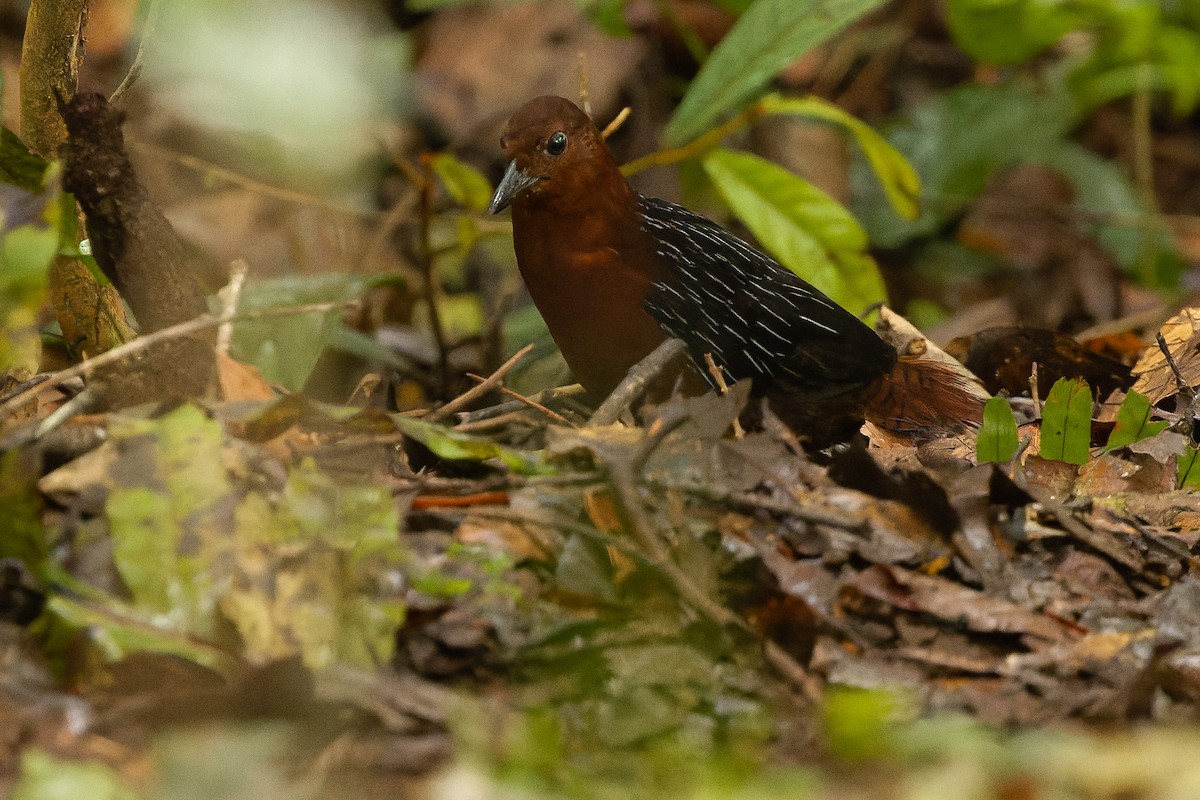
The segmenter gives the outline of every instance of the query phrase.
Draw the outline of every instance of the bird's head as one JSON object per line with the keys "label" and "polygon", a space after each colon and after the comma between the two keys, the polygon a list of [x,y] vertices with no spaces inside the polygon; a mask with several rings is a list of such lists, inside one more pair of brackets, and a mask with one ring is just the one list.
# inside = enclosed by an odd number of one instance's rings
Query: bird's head
{"label": "bird's head", "polygon": [[560,198],[579,192],[586,193],[598,170],[615,170],[616,166],[596,126],[586,114],[569,100],[555,96],[542,96],[529,101],[510,118],[501,135],[500,144],[510,162],[489,206],[489,213],[498,213],[520,196],[523,200],[561,203]]}

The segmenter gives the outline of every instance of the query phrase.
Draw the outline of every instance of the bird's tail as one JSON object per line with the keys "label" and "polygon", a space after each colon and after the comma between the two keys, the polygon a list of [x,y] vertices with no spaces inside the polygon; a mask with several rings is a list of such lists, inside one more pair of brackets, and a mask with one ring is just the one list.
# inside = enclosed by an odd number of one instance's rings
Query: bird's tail
{"label": "bird's tail", "polygon": [[872,385],[865,399],[866,418],[877,427],[910,438],[918,439],[953,432],[962,433],[981,424],[983,406],[987,396],[962,368],[935,360],[908,355],[901,355],[890,373]]}

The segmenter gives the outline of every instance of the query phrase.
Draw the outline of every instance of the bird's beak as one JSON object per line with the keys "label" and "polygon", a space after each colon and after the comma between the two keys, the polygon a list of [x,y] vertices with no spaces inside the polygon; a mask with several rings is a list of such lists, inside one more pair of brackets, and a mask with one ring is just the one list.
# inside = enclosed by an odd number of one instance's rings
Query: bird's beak
{"label": "bird's beak", "polygon": [[514,159],[509,165],[494,195],[488,208],[489,214],[495,214],[506,208],[515,197],[528,187],[541,180],[542,176],[531,174],[519,168]]}

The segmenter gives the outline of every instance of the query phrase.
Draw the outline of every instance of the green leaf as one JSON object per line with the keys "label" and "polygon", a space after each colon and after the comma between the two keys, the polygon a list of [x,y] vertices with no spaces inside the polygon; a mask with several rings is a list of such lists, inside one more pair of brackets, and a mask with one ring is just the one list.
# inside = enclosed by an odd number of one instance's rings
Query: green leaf
{"label": "green leaf", "polygon": [[5,127],[0,127],[0,182],[12,185],[29,192],[34,192],[42,188],[48,162],[31,152],[14,132]]}
{"label": "green leaf", "polygon": [[454,200],[472,211],[479,212],[485,211],[490,203],[492,192],[491,184],[478,170],[447,152],[434,154],[429,161],[430,167],[442,182],[448,192]]}
{"label": "green leaf", "polygon": [[855,210],[875,245],[895,248],[916,238],[937,233],[952,219],[956,218],[984,188],[989,177],[999,168],[1022,161],[1052,164],[1074,120],[1071,101],[1064,91],[1037,95],[1014,86],[970,86],[943,92],[901,117],[885,133],[890,143],[906,156],[919,174],[924,196],[920,217],[914,221],[905,220],[894,212],[865,165],[856,165],[852,173]]}
{"label": "green leaf", "polygon": [[1106,452],[1149,438],[1165,430],[1170,423],[1163,421],[1149,422],[1152,410],[1148,397],[1131,390],[1126,396],[1119,408],[1116,423],[1104,448]]}
{"label": "green leaf", "polygon": [[885,286],[875,264],[864,252],[867,244],[865,233],[850,213],[822,191],[778,165],[750,154],[718,149],[706,155],[702,162],[703,168],[734,212],[754,234],[763,247],[784,265],[847,309],[858,312],[886,298]]}
{"label": "green leaf", "polygon": [[1040,0],[947,0],[946,19],[956,43],[975,59],[992,65],[1006,65],[1024,61],[1051,46],[1078,23],[1080,17],[1068,3],[1047,3]]}
{"label": "green leaf", "polygon": [[681,102],[664,133],[664,141],[667,146],[679,146],[700,135],[724,115],[740,111],[788,64],[844,28],[867,12],[881,5],[883,0],[756,0],[712,52]]}
{"label": "green leaf", "polygon": [[510,469],[520,474],[544,474],[549,469],[542,460],[533,455],[505,447],[487,439],[477,438],[419,419],[397,415],[391,415],[399,431],[425,446],[440,458],[458,461],[484,462],[494,458],[499,460]]}
{"label": "green leaf", "polygon": [[[325,347],[329,345],[335,331],[341,324],[339,311],[329,311],[236,322],[231,350],[234,357],[258,367],[267,380],[277,382],[294,391],[301,389]],[[348,301],[357,297],[367,285],[362,277],[345,274],[326,274],[281,278],[248,284],[240,296],[238,310],[242,312],[313,303]]]}
{"label": "green leaf", "polygon": [[1006,462],[1014,456],[1018,447],[1018,431],[1012,411],[1007,399],[997,396],[989,399],[984,408],[982,425],[977,436],[976,450],[978,462]]}
{"label": "green leaf", "polygon": [[1086,463],[1089,457],[1092,403],[1091,389],[1084,380],[1059,378],[1052,387],[1044,405],[1041,428],[1041,454],[1043,458],[1079,465]]}
{"label": "green leaf", "polygon": [[827,101],[817,97],[789,98],[773,95],[764,100],[764,108],[768,114],[792,114],[820,120],[840,126],[852,135],[866,157],[895,211],[904,219],[914,220],[919,214],[920,179],[915,169],[898,150],[870,126]]}
{"label": "green leaf", "polygon": [[1177,484],[1180,488],[1191,487],[1200,487],[1200,453],[1195,446],[1188,444],[1185,449],[1177,458]]}

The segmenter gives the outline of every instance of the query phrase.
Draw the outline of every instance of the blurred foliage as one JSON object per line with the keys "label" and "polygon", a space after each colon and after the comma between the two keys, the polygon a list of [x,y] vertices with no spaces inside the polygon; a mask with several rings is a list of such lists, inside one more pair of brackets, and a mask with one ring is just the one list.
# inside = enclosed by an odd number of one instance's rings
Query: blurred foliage
{"label": "blurred foliage", "polygon": [[47,297],[50,265],[63,246],[74,247],[74,202],[58,188],[58,170],[29,152],[16,136],[6,128],[0,128],[0,234],[0,374],[28,378],[37,371],[41,351],[36,317]]}
{"label": "blurred foliage", "polygon": [[1162,93],[1170,99],[1174,112],[1181,116],[1192,112],[1200,101],[1200,11],[1192,0],[1164,4],[1159,0],[1083,0],[1048,2],[1037,0],[951,0],[947,5],[947,21],[957,43],[973,57],[984,63],[1010,65],[1028,61],[1048,50],[1072,31],[1087,32],[1088,41],[1064,49],[1065,81],[1080,111],[1086,113],[1104,102],[1142,92]]}

